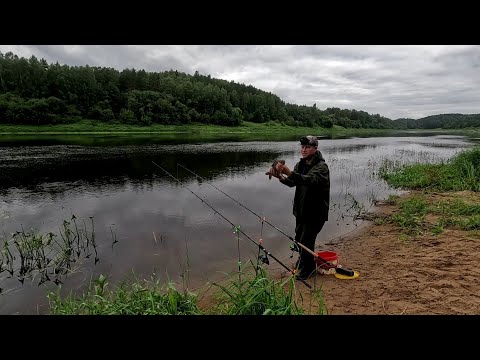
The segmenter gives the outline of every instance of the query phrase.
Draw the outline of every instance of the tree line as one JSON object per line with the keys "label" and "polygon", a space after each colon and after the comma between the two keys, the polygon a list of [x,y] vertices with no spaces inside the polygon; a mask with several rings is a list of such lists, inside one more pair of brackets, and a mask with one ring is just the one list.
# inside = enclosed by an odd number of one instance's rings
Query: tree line
{"label": "tree line", "polygon": [[480,127],[480,114],[440,114],[424,117],[417,120],[405,118],[395,120],[399,128],[406,129],[414,129],[418,128],[423,129],[434,129],[438,128],[449,129],[469,128]]}
{"label": "tree line", "polygon": [[44,59],[19,57],[11,52],[4,54],[0,53],[0,123],[41,125],[46,124],[71,123],[86,119],[96,120],[100,122],[130,124],[134,125],[203,123],[230,126],[238,126],[244,121],[259,123],[275,122],[293,126],[321,127],[328,128],[338,125],[347,128],[418,128],[438,124],[455,127],[452,123],[470,126],[479,118],[443,121],[435,118],[423,121],[408,119],[391,120],[378,114],[372,115],[363,111],[336,108],[318,109],[315,104],[311,106],[286,103],[276,95],[248,85],[214,78],[197,72],[193,75],[173,70],[161,72],[148,72],[144,70],[130,69],[118,70],[107,67],[61,65],[57,63],[49,63]]}

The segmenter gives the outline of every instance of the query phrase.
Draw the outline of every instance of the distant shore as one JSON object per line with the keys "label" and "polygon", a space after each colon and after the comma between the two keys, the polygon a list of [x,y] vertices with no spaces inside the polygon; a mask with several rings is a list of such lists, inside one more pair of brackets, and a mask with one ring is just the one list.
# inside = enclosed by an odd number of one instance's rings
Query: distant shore
{"label": "distant shore", "polygon": [[313,134],[318,136],[375,134],[398,133],[430,133],[434,132],[443,133],[476,133],[480,131],[475,129],[414,129],[410,130],[396,129],[354,129],[335,126],[332,128],[310,127],[295,127],[272,122],[260,124],[249,122],[244,122],[238,126],[224,126],[194,123],[185,125],[162,125],[140,126],[124,124],[106,123],[90,120],[83,120],[77,123],[49,125],[28,125],[0,124],[0,135],[45,134],[98,134],[113,135],[117,134],[121,135],[126,134],[194,134],[205,135],[266,134]]}

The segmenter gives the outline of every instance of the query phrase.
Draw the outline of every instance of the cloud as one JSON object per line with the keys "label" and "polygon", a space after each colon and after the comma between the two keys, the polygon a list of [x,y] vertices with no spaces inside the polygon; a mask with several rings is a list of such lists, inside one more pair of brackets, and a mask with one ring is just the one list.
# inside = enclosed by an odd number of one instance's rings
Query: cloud
{"label": "cloud", "polygon": [[44,58],[49,62],[58,62],[62,64],[112,67],[121,70],[128,68],[143,69],[150,71],[176,70],[192,74],[196,71],[214,77],[245,84],[276,94],[286,102],[310,106],[315,103],[318,108],[336,107],[360,110],[394,119],[402,117],[419,118],[430,115],[446,113],[480,113],[480,89],[477,85],[480,79],[480,46],[470,45],[387,45],[321,46],[303,45],[129,45],[0,45],[0,51],[4,53],[11,51],[19,56]]}

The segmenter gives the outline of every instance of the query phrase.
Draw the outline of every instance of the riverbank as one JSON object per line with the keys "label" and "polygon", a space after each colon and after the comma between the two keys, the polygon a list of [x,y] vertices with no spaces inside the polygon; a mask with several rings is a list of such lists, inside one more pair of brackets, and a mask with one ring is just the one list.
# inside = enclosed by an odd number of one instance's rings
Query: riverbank
{"label": "riverbank", "polygon": [[198,134],[202,135],[215,134],[233,134],[256,133],[287,132],[297,131],[301,133],[308,131],[320,132],[338,130],[343,128],[337,127],[333,129],[315,128],[295,127],[274,123],[259,124],[250,122],[244,122],[239,126],[223,126],[208,124],[196,123],[177,125],[160,125],[156,124],[149,126],[142,126],[123,124],[106,123],[90,120],[83,120],[77,123],[35,126],[2,124],[0,126],[0,134],[29,134],[33,133],[50,134],[124,134],[128,133],[137,134]]}
{"label": "riverbank", "polygon": [[[330,136],[341,135],[349,136],[396,133],[400,132],[409,133],[427,132],[450,133],[456,131],[443,129],[425,130],[420,129],[408,130],[378,129],[346,129],[342,127],[336,126],[332,128],[310,127],[294,127],[272,122],[260,124],[249,122],[243,122],[240,126],[232,127],[207,124],[194,123],[186,125],[161,125],[139,126],[124,124],[104,123],[92,120],[83,120],[77,123],[35,126],[29,125],[0,124],[0,135],[45,134],[57,135],[58,134],[90,134],[113,135],[136,134],[166,134],[228,135],[243,134],[289,134],[293,135],[306,134],[310,134]],[[459,132],[465,132],[465,129],[460,129]]]}
{"label": "riverbank", "polygon": [[[438,212],[428,213],[413,233],[391,219],[398,218],[402,211],[401,204],[420,198],[424,203],[435,207],[441,204],[450,205],[450,209],[456,204],[467,204],[473,206],[480,203],[480,194],[470,191],[425,193],[419,190],[414,190],[393,202],[379,203],[374,214],[369,214],[368,226],[364,226],[353,234],[332,243],[323,245],[318,249],[336,251],[341,265],[351,268],[360,273],[357,279],[341,280],[332,275],[319,274],[307,280],[313,287],[321,288],[327,315],[400,315],[467,314],[471,315],[480,313],[480,273],[478,266],[480,262],[480,232],[476,226],[468,230],[462,229],[460,218],[457,224],[441,220],[446,217]],[[318,309],[310,306],[312,293],[308,288],[298,283],[299,298],[308,312],[315,313]],[[272,276],[277,279],[285,278],[288,274],[280,269],[272,271]]]}

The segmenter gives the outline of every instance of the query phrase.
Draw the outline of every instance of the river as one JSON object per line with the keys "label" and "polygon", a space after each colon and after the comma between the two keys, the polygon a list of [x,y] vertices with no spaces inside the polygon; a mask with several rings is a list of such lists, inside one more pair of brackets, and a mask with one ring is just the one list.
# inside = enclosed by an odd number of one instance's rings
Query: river
{"label": "river", "polygon": [[[64,221],[72,222],[72,215],[79,226],[95,234],[97,256],[79,261],[78,268],[62,280],[64,290],[81,292],[96,275],[105,274],[112,283],[135,277],[148,279],[153,275],[162,282],[170,280],[194,289],[210,281],[221,279],[225,274],[236,270],[239,254],[242,264],[257,260],[258,246],[241,234],[236,235],[230,221],[255,241],[262,239],[264,247],[288,265],[292,264],[289,238],[259,219],[263,217],[288,235],[294,236],[294,219],[292,212],[294,189],[283,185],[274,178],[270,181],[265,173],[275,159],[284,159],[291,170],[300,157],[299,141],[294,138],[240,141],[233,139],[218,139],[214,141],[183,141],[181,135],[165,139],[146,136],[138,137],[51,136],[0,136],[0,241],[10,240],[16,231],[33,231],[41,234],[54,233],[59,236]],[[317,245],[327,244],[356,229],[361,223],[355,216],[372,208],[375,201],[400,193],[378,178],[378,169],[386,162],[401,164],[446,161],[457,153],[476,144],[476,139],[455,135],[410,134],[406,136],[348,138],[334,139],[319,137],[319,148],[330,168],[331,182],[330,218],[317,239]],[[21,282],[4,270],[0,275],[0,314],[43,314],[48,312],[47,292],[57,287],[50,281],[39,286],[38,276]],[[177,178],[179,183],[153,164],[157,163]],[[247,210],[222,193],[218,188],[251,210]],[[177,164],[184,166],[205,179],[199,179]]]}

